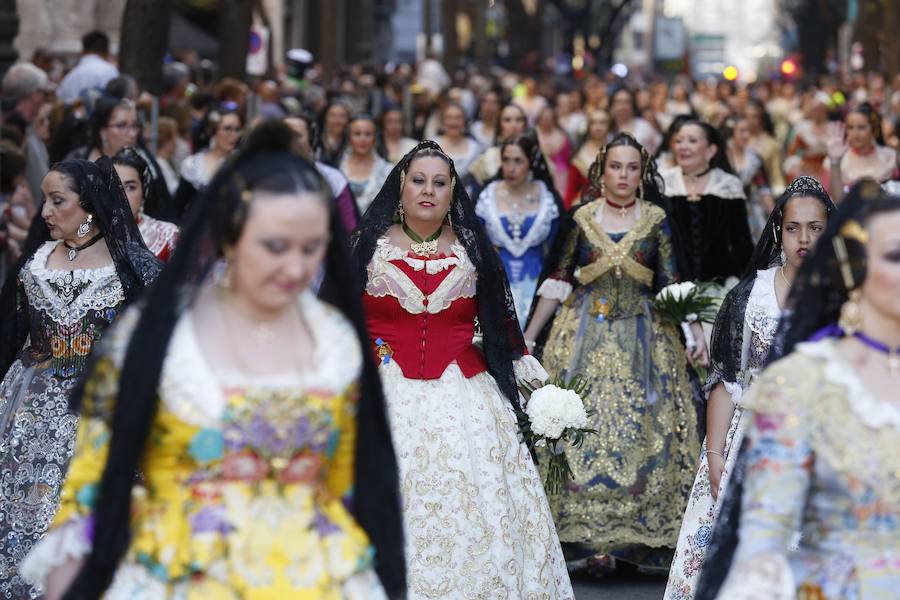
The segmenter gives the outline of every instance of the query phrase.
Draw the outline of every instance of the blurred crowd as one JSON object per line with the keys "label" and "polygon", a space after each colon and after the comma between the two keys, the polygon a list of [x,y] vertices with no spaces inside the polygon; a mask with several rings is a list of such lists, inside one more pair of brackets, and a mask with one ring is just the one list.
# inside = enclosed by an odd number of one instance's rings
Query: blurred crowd
{"label": "blurred crowd", "polygon": [[351,65],[326,78],[307,52],[292,53],[276,77],[248,82],[216,77],[213,69],[193,53],[170,57],[164,68],[164,88],[158,98],[140,89],[134,78],[118,70],[106,34],[92,31],[83,38],[83,54],[71,67],[41,51],[8,69],[2,84],[3,117],[0,173],[0,241],[4,268],[17,258],[27,227],[40,202],[40,182],[50,165],[67,157],[112,157],[124,148],[135,147],[150,166],[162,219],[177,222],[194,194],[202,190],[252,125],[264,119],[287,119],[305,152],[316,158],[338,197],[344,194],[342,216],[349,230],[371,202],[394,163],[420,140],[435,139],[453,159],[473,198],[499,168],[498,144],[526,129],[534,129],[557,191],[567,208],[576,202],[588,181],[587,171],[602,146],[618,131],[629,132],[656,155],[660,168],[678,164],[673,132],[690,116],[709,124],[720,132],[728,167],[744,184],[752,230],[764,223],[774,199],[791,179],[804,174],[818,178],[835,196],[863,176],[886,182],[897,179],[900,136],[900,75],[891,81],[878,71],[800,80],[777,78],[746,84],[714,78],[621,78],[610,72],[577,77],[492,71],[488,74],[448,73],[433,55],[415,64]]}

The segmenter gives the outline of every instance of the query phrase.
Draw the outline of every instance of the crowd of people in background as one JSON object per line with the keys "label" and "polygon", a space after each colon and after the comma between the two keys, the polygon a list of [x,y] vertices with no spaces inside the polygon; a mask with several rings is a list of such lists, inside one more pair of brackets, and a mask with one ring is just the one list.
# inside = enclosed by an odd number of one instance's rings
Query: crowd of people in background
{"label": "crowd of people in background", "polygon": [[112,156],[124,146],[139,146],[180,211],[236,147],[243,131],[261,118],[301,118],[310,124],[316,160],[336,169],[347,179],[359,213],[364,212],[394,163],[419,140],[435,139],[453,159],[470,192],[480,191],[499,163],[495,147],[527,127],[535,131],[556,192],[567,208],[577,201],[586,184],[588,167],[600,146],[617,132],[629,132],[658,159],[661,168],[678,165],[674,136],[683,120],[691,117],[717,130],[728,171],[741,179],[753,236],[757,239],[775,199],[788,182],[801,175],[815,176],[835,197],[864,176],[886,183],[898,178],[897,150],[900,145],[900,81],[888,81],[881,73],[858,73],[844,79],[829,74],[806,82],[777,78],[742,84],[714,78],[692,80],[688,75],[641,80],[589,73],[580,78],[516,74],[498,70],[490,74],[447,73],[435,59],[383,68],[356,64],[327,79],[310,68],[303,79],[260,80],[250,84],[231,79],[213,80],[192,53],[164,65],[165,90],[158,100],[159,117],[151,122],[152,100],[127,74],[120,74],[110,56],[107,36],[96,31],[84,38],[82,57],[68,72],[40,51],[31,63],[17,63],[4,80],[3,156],[10,164],[4,171],[3,205],[14,206],[5,263],[15,259],[25,222],[40,199],[39,182],[51,163],[70,157]]}
{"label": "crowd of people in background", "polygon": [[[897,218],[900,183],[900,81],[875,72],[737,83],[716,78],[617,76],[612,73],[449,73],[431,56],[417,64],[352,65],[326,77],[312,64],[254,81],[212,77],[193,53],[168,57],[162,95],[152,96],[118,68],[103,32],[86,34],[81,57],[68,70],[42,52],[9,68],[3,79],[0,143],[0,344],[0,587],[9,597],[58,597],[69,586],[89,595],[151,589],[158,597],[231,592],[350,598],[451,598],[484,596],[573,598],[567,571],[670,570],[666,598],[747,597],[762,590],[815,598],[876,598],[898,582],[898,406],[887,389],[900,370],[899,347],[866,336],[900,331]],[[579,449],[566,449],[573,479],[560,492],[544,494],[540,449],[531,453],[516,438],[520,384],[539,386],[553,376],[582,379],[593,432]],[[678,330],[653,308],[657,293],[680,280],[702,285],[722,306],[712,331],[695,321]],[[800,400],[823,379],[828,409],[844,417],[848,434]],[[864,360],[865,347],[887,356],[884,370]],[[729,562],[703,581],[703,567],[725,554]],[[784,365],[762,372],[773,357],[797,348]],[[870,433],[879,443],[875,462],[861,446]],[[868,252],[875,257],[869,275],[854,262]],[[857,501],[891,523],[853,511]],[[860,370],[872,386],[835,372]],[[842,333],[817,330],[839,319]],[[863,395],[863,413],[845,404]]]}

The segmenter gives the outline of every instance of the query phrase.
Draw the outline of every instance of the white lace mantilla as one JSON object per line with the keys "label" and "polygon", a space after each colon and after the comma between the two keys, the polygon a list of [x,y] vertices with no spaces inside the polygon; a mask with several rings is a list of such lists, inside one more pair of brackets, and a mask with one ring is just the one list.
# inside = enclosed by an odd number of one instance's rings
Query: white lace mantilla
{"label": "white lace mantilla", "polygon": [[[444,258],[424,260],[410,257],[408,252],[392,244],[388,238],[383,237],[378,240],[374,254],[368,266],[368,280],[366,291],[370,296],[379,297],[391,296],[397,299],[401,306],[411,314],[417,315],[427,311],[430,314],[436,314],[446,309],[458,298],[473,298],[476,294],[477,271],[468,258],[463,246],[457,241],[450,247],[450,255]],[[417,271],[425,269],[429,275],[434,275],[448,269],[454,269],[431,294],[426,296],[393,261],[401,260]]]}
{"label": "white lace mantilla", "polygon": [[846,389],[850,407],[863,423],[872,428],[878,428],[890,426],[900,432],[900,409],[897,405],[884,402],[874,396],[859,378],[854,369],[840,354],[834,339],[827,339],[822,341],[798,344],[796,351],[811,357],[819,359],[824,363],[824,375],[829,381]]}
{"label": "white lace mantilla", "polygon": [[482,192],[478,199],[475,212],[485,223],[485,227],[491,241],[494,245],[503,247],[517,258],[521,257],[531,248],[545,242],[550,234],[553,220],[559,217],[559,212],[553,196],[542,181],[536,181],[540,189],[539,205],[536,212],[526,216],[535,216],[534,221],[526,234],[519,240],[515,240],[503,225],[502,216],[499,212],[496,194],[500,182],[496,181],[489,184]]}
{"label": "white lace mantilla", "polygon": [[25,271],[32,276],[22,276],[21,280],[33,308],[45,313],[56,322],[62,325],[71,325],[80,321],[92,310],[98,311],[119,306],[124,300],[124,292],[113,263],[94,269],[57,270],[47,268],[47,263],[50,255],[62,241],[52,241],[46,243],[38,249],[30,260]]}
{"label": "white lace mantilla", "polygon": [[175,328],[167,353],[159,386],[161,400],[173,414],[187,423],[200,427],[211,427],[218,424],[226,407],[226,399],[222,391],[223,387],[247,387],[319,389],[340,393],[359,376],[362,366],[362,352],[351,324],[334,308],[320,301],[310,292],[303,292],[299,301],[301,311],[312,330],[315,346],[312,362],[315,368],[305,373],[252,377],[236,373],[221,373],[213,370],[202,354],[189,312],[182,316]]}
{"label": "white lace mantilla", "polygon": [[[703,192],[704,195],[709,195],[724,199],[739,199],[743,200],[746,198],[743,186],[739,178],[715,167],[711,172],[706,188]],[[665,195],[670,196],[688,196],[681,167],[675,166],[661,171],[665,186]]]}

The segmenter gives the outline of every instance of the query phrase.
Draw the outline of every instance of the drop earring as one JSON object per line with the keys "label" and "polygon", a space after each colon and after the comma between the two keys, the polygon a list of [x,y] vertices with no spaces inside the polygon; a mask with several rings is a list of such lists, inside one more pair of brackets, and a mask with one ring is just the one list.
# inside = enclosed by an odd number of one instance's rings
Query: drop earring
{"label": "drop earring", "polygon": [[397,216],[398,220],[401,224],[405,223],[405,212],[401,203],[398,204]]}
{"label": "drop earring", "polygon": [[838,324],[844,331],[846,335],[851,336],[860,330],[862,325],[862,313],[860,305],[860,301],[862,294],[858,287],[850,292],[848,298],[841,307]]}
{"label": "drop earring", "polygon": [[91,229],[93,218],[92,214],[88,213],[85,222],[79,225],[77,232],[78,238],[83,238],[87,236]]}

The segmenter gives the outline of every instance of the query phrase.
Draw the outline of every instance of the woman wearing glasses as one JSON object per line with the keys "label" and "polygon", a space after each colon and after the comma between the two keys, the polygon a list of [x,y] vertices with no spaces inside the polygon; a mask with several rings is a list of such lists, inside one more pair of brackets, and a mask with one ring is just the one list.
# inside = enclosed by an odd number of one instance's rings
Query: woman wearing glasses
{"label": "woman wearing glasses", "polygon": [[201,132],[195,148],[202,148],[197,152],[187,157],[181,164],[181,177],[174,201],[175,208],[182,214],[195,196],[203,191],[227,158],[237,147],[243,127],[243,119],[237,109],[236,103],[230,102],[208,111],[201,124]]}
{"label": "woman wearing glasses", "polygon": [[103,156],[112,157],[123,148],[135,145],[140,131],[140,126],[136,110],[132,101],[114,98],[106,98],[98,101],[90,118],[90,136],[89,145],[74,149],[67,158],[78,158],[93,161]]}

